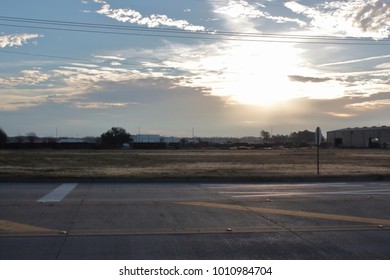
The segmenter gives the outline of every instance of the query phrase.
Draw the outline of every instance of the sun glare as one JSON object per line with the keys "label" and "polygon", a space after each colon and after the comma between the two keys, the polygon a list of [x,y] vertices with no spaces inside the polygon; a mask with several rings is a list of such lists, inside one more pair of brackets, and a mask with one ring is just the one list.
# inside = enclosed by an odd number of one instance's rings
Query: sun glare
{"label": "sun glare", "polygon": [[287,44],[248,42],[238,44],[231,43],[223,46],[218,53],[209,55],[201,58],[198,62],[202,71],[197,72],[196,79],[193,83],[195,86],[200,85],[210,88],[211,94],[227,98],[232,103],[236,103],[254,105],[269,107],[284,101],[300,97],[302,93],[294,85],[289,79],[289,75],[302,74],[303,69],[299,66],[303,63],[301,56],[302,50],[295,48],[293,45]]}
{"label": "sun glare", "polygon": [[232,63],[232,68],[234,68],[234,74],[236,77],[236,84],[226,86],[235,88],[235,93],[234,97],[238,102],[256,105],[267,106],[271,106],[284,101],[298,97],[292,90],[293,88],[288,76],[301,71],[298,66],[302,63],[300,55],[301,51],[295,48],[291,45],[271,43],[263,44],[250,43],[236,47],[231,55],[239,58],[238,63]]}
{"label": "sun glare", "polygon": [[[339,98],[345,95],[345,87],[341,81],[320,76],[322,73],[309,66],[304,55],[305,50],[298,48],[295,44],[260,42],[224,42],[212,47],[208,46],[197,49],[196,56],[181,55],[175,60],[164,62],[166,66],[173,67],[192,73],[177,82],[182,86],[200,87],[207,89],[210,94],[224,98],[227,103],[234,104],[254,105],[259,107],[270,108],[292,100],[301,98],[316,99],[328,99]],[[178,49],[183,53],[188,53],[189,49]]]}

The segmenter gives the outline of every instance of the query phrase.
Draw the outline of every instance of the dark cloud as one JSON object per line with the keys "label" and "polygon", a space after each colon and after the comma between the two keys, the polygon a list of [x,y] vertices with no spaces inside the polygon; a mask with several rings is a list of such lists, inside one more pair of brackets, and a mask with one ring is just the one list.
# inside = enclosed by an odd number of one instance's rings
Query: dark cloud
{"label": "dark cloud", "polygon": [[314,83],[318,83],[325,82],[333,79],[328,77],[321,78],[315,77],[311,77],[296,75],[290,75],[288,76],[291,82],[292,81],[305,83],[309,82]]}

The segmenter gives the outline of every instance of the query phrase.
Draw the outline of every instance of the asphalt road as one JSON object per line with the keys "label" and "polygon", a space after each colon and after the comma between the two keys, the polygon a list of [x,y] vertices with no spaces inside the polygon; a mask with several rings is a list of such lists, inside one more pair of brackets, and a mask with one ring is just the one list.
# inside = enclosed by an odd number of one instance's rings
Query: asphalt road
{"label": "asphalt road", "polygon": [[0,186],[0,259],[151,259],[301,259],[390,259],[390,182],[354,182],[293,184],[220,184],[186,183],[19,183],[2,182]]}

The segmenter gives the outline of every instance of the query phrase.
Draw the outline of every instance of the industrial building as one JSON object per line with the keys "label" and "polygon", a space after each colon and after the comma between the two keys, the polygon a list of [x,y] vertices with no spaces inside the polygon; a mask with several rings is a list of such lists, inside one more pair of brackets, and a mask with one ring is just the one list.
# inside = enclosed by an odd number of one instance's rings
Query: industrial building
{"label": "industrial building", "polygon": [[336,147],[355,148],[390,148],[390,126],[380,126],[378,127],[375,126],[371,127],[364,127],[360,128],[358,127],[341,129],[327,132],[327,142],[331,145]]}

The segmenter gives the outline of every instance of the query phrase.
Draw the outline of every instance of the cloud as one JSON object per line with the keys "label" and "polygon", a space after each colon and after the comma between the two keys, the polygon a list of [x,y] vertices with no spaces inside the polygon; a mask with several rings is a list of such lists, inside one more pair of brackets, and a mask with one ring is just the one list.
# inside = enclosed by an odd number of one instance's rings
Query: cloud
{"label": "cloud", "polygon": [[135,104],[137,103],[119,102],[114,103],[110,102],[77,102],[72,106],[78,109],[100,109],[119,108],[126,107],[130,104]]}
{"label": "cloud", "polygon": [[70,66],[61,66],[57,69],[52,71],[56,76],[62,79],[70,86],[78,88],[93,88],[97,86],[97,83],[102,82],[110,81],[111,82],[119,82],[131,79],[137,78],[138,74],[131,71],[131,70],[123,68],[107,67],[97,67],[93,65],[74,64],[70,64]]}
{"label": "cloud", "polygon": [[379,69],[390,69],[390,63],[384,63],[377,65],[376,68]]}
{"label": "cloud", "polygon": [[43,37],[42,35],[36,34],[13,34],[11,35],[0,35],[0,48],[11,47],[17,46],[21,46],[27,43],[27,41],[33,39],[41,37]]}
{"label": "cloud", "polygon": [[258,4],[254,5],[247,2],[243,0],[229,0],[228,4],[214,9],[214,13],[226,15],[232,18],[265,18],[273,21],[277,23],[285,23],[290,22],[298,24],[301,27],[306,25],[306,23],[300,20],[286,17],[278,16],[274,16],[269,13],[261,10],[257,7],[263,8],[267,7],[262,4]]}
{"label": "cloud", "polygon": [[190,24],[187,20],[176,20],[168,17],[167,15],[153,14],[149,16],[144,16],[139,12],[135,10],[131,9],[112,9],[108,2],[100,1],[96,3],[100,3],[104,5],[96,12],[98,13],[114,19],[121,22],[129,23],[148,26],[150,28],[164,26],[171,27],[175,27],[179,29],[190,31],[205,31],[205,27]]}
{"label": "cloud", "polygon": [[146,78],[164,77],[171,80],[179,88],[189,87],[202,89],[203,93],[222,98],[228,104],[254,104],[267,107],[276,103],[299,98],[330,100],[342,98],[366,97],[390,90],[389,77],[390,69],[385,69],[349,72],[329,72],[324,69],[313,68],[306,60],[306,53],[295,45],[271,43],[263,44],[252,42],[238,42],[223,41],[210,44],[196,44],[190,45],[166,42],[159,48],[153,49],[132,49],[115,52],[122,57],[133,57],[137,52],[137,61],[133,62],[139,66],[138,70]]}
{"label": "cloud", "polygon": [[354,117],[357,115],[355,114],[342,113],[332,112],[328,112],[327,114],[335,117],[342,118],[349,118]]}
{"label": "cloud", "polygon": [[289,79],[292,81],[305,83],[307,82],[316,83],[320,83],[328,81],[333,79],[326,77],[322,78],[316,77],[308,77],[297,75],[289,75]]}
{"label": "cloud", "polygon": [[14,111],[22,109],[27,108],[35,107],[41,104],[45,101],[47,93],[43,93],[40,89],[34,89],[30,88],[26,89],[6,88],[0,87],[0,94],[2,101],[0,104],[0,111]]}
{"label": "cloud", "polygon": [[390,99],[382,99],[380,100],[368,101],[346,105],[346,108],[353,109],[357,111],[375,110],[382,109],[388,107],[390,108]]}
{"label": "cloud", "polygon": [[308,18],[309,26],[312,31],[319,32],[326,35],[348,36],[381,39],[387,38],[390,34],[390,4],[375,0],[353,0],[349,1],[331,1],[311,7],[294,1],[287,2],[283,5],[295,13],[304,15]]}
{"label": "cloud", "polygon": [[13,76],[4,78],[0,78],[0,85],[3,87],[14,87],[30,85],[36,85],[46,81],[49,79],[49,75],[43,73],[38,70],[24,70],[20,72],[22,74],[19,76]]}
{"label": "cloud", "polygon": [[[122,83],[130,81],[136,81],[144,77],[139,72],[117,67],[102,67],[98,65],[77,63],[71,63],[65,66],[60,66],[56,69],[44,72],[37,70],[23,70],[17,75],[0,78],[0,94],[2,97],[2,105],[0,110],[17,110],[23,108],[34,107],[44,103],[66,103],[73,102],[82,96],[101,89],[103,83]],[[105,104],[101,104],[95,106],[100,108],[119,107],[120,102],[115,102],[111,104],[106,102]],[[79,103],[78,107],[92,108],[93,106],[83,103]]]}
{"label": "cloud", "polygon": [[93,57],[98,58],[109,60],[115,60],[124,61],[127,59],[119,56],[108,56],[100,55],[96,55]]}
{"label": "cloud", "polygon": [[318,65],[320,67],[328,66],[341,65],[354,63],[358,63],[361,62],[374,60],[386,58],[390,58],[390,55],[384,55],[380,56],[376,56],[363,58],[351,60],[335,62]]}

